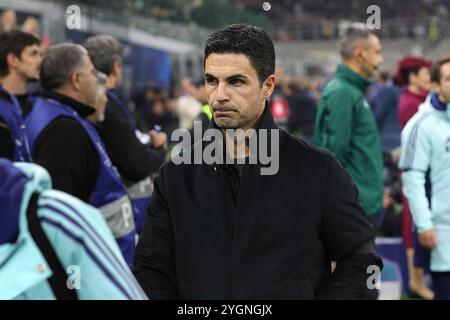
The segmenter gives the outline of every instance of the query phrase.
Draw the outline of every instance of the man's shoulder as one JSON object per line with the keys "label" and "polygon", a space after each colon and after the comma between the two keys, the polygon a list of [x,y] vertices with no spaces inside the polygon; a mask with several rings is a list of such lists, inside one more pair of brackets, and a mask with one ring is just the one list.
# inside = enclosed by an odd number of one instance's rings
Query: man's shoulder
{"label": "man's shoulder", "polygon": [[122,106],[121,106],[119,102],[114,99],[108,99],[107,104],[105,111],[106,114],[115,114],[121,116],[126,116]]}
{"label": "man's shoulder", "polygon": [[87,133],[82,124],[75,119],[71,117],[67,116],[59,116],[51,121],[43,130],[39,136],[41,137],[44,136],[46,137],[51,136],[63,136],[71,140],[75,140],[81,137],[87,137]]}
{"label": "man's shoulder", "polygon": [[61,151],[61,146],[66,146],[64,152],[68,153],[72,152],[72,154],[76,153],[81,150],[94,150],[94,145],[91,140],[87,131],[76,119],[66,116],[61,116],[52,120],[39,134],[36,138],[34,145],[34,148],[36,153],[42,148],[48,151],[50,149],[55,150],[56,154]]}
{"label": "man's shoulder", "polygon": [[358,89],[344,79],[343,79],[339,77],[333,77],[327,84],[324,89],[324,95],[345,95],[358,96],[362,94]]}
{"label": "man's shoulder", "polygon": [[436,120],[431,111],[422,109],[412,116],[405,126],[405,127],[402,131],[402,135],[410,135],[418,131],[430,133],[435,130],[434,126]]}
{"label": "man's shoulder", "polygon": [[285,137],[284,139],[285,141],[283,145],[282,156],[291,157],[296,160],[301,161],[310,160],[317,164],[328,161],[332,155],[328,150],[319,147],[310,142],[284,131],[281,131]]}
{"label": "man's shoulder", "polygon": [[332,102],[333,105],[353,106],[357,101],[361,101],[364,96],[361,92],[351,85],[344,80],[339,78],[333,78],[325,87],[321,98],[318,106]]}

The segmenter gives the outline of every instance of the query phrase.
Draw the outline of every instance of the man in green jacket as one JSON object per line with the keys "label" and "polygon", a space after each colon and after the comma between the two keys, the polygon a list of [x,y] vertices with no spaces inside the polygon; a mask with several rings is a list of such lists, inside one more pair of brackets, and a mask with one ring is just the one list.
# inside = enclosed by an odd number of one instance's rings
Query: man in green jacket
{"label": "man in green jacket", "polygon": [[326,86],[318,106],[315,124],[315,141],[317,145],[325,148],[332,152],[351,176],[359,191],[359,197],[371,223],[377,226],[379,213],[381,209],[383,189],[382,173],[383,167],[381,146],[378,131],[374,117],[365,96],[366,90],[370,83],[369,79],[374,75],[383,60],[379,38],[361,23],[354,23],[346,31],[341,42],[340,52],[343,62],[338,66],[333,78]]}

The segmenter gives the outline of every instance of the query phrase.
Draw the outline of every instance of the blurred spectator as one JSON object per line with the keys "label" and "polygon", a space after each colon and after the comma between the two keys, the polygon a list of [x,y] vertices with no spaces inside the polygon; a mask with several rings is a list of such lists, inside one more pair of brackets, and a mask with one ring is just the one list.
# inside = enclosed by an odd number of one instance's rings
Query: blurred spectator
{"label": "blurred spectator", "polygon": [[40,24],[38,20],[34,17],[31,16],[27,17],[22,26],[22,31],[33,34],[34,35],[37,37],[39,37],[40,33]]}
{"label": "blurred spectator", "polygon": [[192,83],[192,79],[183,79],[181,85],[183,93],[178,99],[176,112],[179,119],[179,127],[190,130],[193,128],[193,121],[198,118],[202,110],[202,103],[195,98],[196,90],[195,86]]}
{"label": "blurred spectator", "polygon": [[305,79],[300,79],[297,81],[291,81],[289,85],[290,95],[288,98],[289,111],[288,120],[288,131],[312,143],[314,131],[314,125],[316,110],[316,101],[313,93],[309,88],[309,82]]}
{"label": "blurred spectator", "polygon": [[373,114],[365,97],[366,90],[370,83],[369,79],[374,75],[383,60],[379,38],[367,29],[366,25],[361,23],[353,23],[346,31],[341,41],[340,51],[343,63],[339,65],[333,78],[326,86],[318,106],[315,127],[315,141],[318,146],[323,147],[332,152],[351,176],[359,191],[359,198],[372,225],[378,226],[382,206],[383,188],[382,173],[383,167],[381,145],[378,131]]}
{"label": "blurred spectator", "polygon": [[15,11],[10,9],[6,9],[8,10],[3,11],[0,16],[0,32],[9,31],[13,30],[17,28],[17,17]]}
{"label": "blurred spectator", "polygon": [[371,107],[373,107],[375,98],[380,90],[382,88],[386,85],[389,80],[390,76],[388,71],[381,71],[378,75],[376,79],[369,87],[367,97],[368,102]]}
{"label": "blurred spectator", "polygon": [[388,237],[400,237],[402,233],[401,208],[401,194],[400,171],[397,166],[397,162],[390,152],[383,151],[383,160],[384,166],[383,177],[384,185],[383,208],[383,214],[382,223],[380,229],[381,236]]}
{"label": "blurred spectator", "polygon": [[203,78],[202,78],[193,83],[196,89],[193,93],[195,98],[202,104],[201,111],[201,112],[197,118],[196,121],[200,121],[202,124],[202,132],[204,132],[209,128],[210,122],[212,118],[212,114],[211,109],[208,103],[208,95],[205,87],[205,83]]}
{"label": "blurred spectator", "polygon": [[96,108],[103,107],[97,103],[97,90],[98,76],[86,50],[82,46],[65,43],[54,46],[47,51],[41,66],[41,79],[42,85],[45,90],[40,97],[36,99],[32,111],[26,119],[26,131],[32,153],[33,161],[41,165],[47,169],[52,177],[54,188],[69,193],[98,208],[104,215],[128,264],[132,268],[133,256],[136,236],[132,205],[117,169],[113,165],[97,132],[91,123],[86,120],[92,114],[102,111]]}
{"label": "blurred spectator", "polygon": [[431,65],[431,61],[418,57],[411,57],[404,57],[399,63],[398,68],[399,77],[402,83],[405,87],[399,99],[398,110],[401,130],[403,129],[409,120],[418,110],[419,105],[425,100],[429,90],[431,89],[430,74],[429,69]]}
{"label": "blurred spectator", "polygon": [[389,73],[385,72],[381,76],[383,80],[382,84],[380,83],[376,94],[373,98],[371,106],[373,110],[378,128],[380,133],[381,143],[383,150],[392,151],[400,146],[400,135],[401,131],[400,129],[397,108],[398,102],[401,92],[401,88],[392,81],[389,77]]}
{"label": "blurred spectator", "polygon": [[[160,126],[163,132],[169,135],[174,128],[174,126],[178,128],[178,124],[173,124],[177,121],[174,115],[176,107],[173,106],[173,97],[169,97],[166,91],[158,87],[149,87],[136,95],[135,98],[136,112],[135,110],[136,126],[137,128],[145,132],[154,129],[155,125]],[[170,101],[170,107],[168,106]]]}
{"label": "blurred spectator", "polygon": [[27,85],[32,81],[39,79],[41,60],[42,62],[42,53],[40,49],[40,41],[36,36],[18,30],[0,33],[0,74],[2,81],[0,88],[0,156],[17,161],[27,161],[31,159],[30,153],[23,128],[23,121],[26,115],[31,111],[32,105],[31,98],[27,91]]}
{"label": "blurred spectator", "polygon": [[40,37],[41,41],[41,49],[44,53],[50,46],[50,40],[48,36],[47,35],[41,36],[43,37],[40,36],[41,32],[40,27],[40,23],[35,17],[31,16],[30,16],[28,17],[27,17],[22,26],[22,31],[33,34],[34,36],[39,37]]}

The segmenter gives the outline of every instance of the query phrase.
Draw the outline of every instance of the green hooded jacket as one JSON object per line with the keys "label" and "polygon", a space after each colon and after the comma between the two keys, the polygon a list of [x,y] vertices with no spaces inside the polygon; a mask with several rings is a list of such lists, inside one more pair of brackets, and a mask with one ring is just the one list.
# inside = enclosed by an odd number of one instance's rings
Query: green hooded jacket
{"label": "green hooded jacket", "polygon": [[382,153],[378,129],[373,114],[365,96],[366,90],[370,83],[368,79],[362,77],[342,63],[337,69],[333,78],[326,86],[318,106],[315,124],[315,144],[332,152],[351,176],[358,189],[361,203],[368,215],[378,214],[381,209],[383,193],[383,170]]}

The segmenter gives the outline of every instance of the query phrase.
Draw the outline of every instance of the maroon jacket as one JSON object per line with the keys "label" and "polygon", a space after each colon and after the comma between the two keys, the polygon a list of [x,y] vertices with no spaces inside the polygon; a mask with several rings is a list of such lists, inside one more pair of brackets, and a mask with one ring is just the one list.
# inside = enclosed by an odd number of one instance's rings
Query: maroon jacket
{"label": "maroon jacket", "polygon": [[418,94],[413,93],[407,89],[405,89],[399,99],[398,106],[398,112],[400,124],[401,129],[403,129],[409,120],[418,110],[419,105],[424,102],[428,93],[427,91],[423,91]]}

